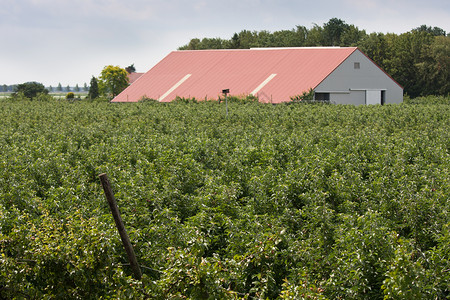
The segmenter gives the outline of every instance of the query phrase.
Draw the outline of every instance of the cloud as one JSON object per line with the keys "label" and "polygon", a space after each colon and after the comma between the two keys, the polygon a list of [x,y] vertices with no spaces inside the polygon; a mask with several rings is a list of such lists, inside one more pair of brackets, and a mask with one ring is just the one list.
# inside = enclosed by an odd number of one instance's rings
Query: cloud
{"label": "cloud", "polygon": [[111,0],[80,0],[76,1],[62,0],[57,1],[49,0],[28,0],[29,4],[28,6],[30,10],[38,13],[47,12],[47,14],[57,18],[72,16],[78,18],[88,18],[99,17],[116,18],[128,20],[142,20],[155,15],[156,10],[154,9],[155,5],[152,5],[154,1],[130,0],[131,1]]}

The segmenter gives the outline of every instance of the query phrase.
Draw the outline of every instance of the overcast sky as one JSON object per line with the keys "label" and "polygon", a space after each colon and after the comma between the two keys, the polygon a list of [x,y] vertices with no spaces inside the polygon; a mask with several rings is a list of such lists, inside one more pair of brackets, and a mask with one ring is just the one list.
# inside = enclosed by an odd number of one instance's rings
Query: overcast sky
{"label": "overcast sky", "polygon": [[450,1],[440,0],[317,0],[313,1],[295,0],[25,0],[0,0],[0,84],[12,84],[35,81],[56,87],[60,82],[63,86],[88,83],[92,76],[98,76],[105,65],[117,65],[125,67],[134,63],[138,72],[146,72],[170,52],[187,43],[193,38],[214,37],[230,39],[234,33],[242,30],[271,31],[294,29],[298,24],[311,28],[314,23],[321,26],[335,16],[368,32],[403,33],[424,24],[450,31]]}

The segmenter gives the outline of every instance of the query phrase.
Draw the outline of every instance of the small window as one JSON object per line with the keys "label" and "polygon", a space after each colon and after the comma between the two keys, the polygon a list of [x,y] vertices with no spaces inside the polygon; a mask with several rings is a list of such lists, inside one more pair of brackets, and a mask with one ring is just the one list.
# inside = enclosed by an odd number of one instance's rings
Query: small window
{"label": "small window", "polygon": [[315,100],[318,101],[330,101],[330,93],[315,93]]}
{"label": "small window", "polygon": [[354,62],[354,69],[360,69],[360,62]]}

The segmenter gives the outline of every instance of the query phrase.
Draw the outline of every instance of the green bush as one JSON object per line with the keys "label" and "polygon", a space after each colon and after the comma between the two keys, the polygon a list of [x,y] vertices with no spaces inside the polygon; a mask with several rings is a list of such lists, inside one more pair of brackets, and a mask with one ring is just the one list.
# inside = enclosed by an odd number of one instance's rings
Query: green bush
{"label": "green bush", "polygon": [[305,91],[301,94],[290,97],[292,103],[308,103],[314,100],[315,91],[311,88],[307,91]]}
{"label": "green bush", "polygon": [[71,100],[75,98],[75,94],[73,92],[69,92],[68,94],[67,92],[66,99]]}
{"label": "green bush", "polygon": [[443,96],[427,96],[414,98],[412,99],[407,96],[405,96],[404,101],[405,104],[447,104],[447,106],[450,102],[450,98],[448,95],[447,97]]}
{"label": "green bush", "polygon": [[32,100],[39,94],[48,94],[48,90],[45,88],[43,84],[35,82],[28,82],[26,83],[20,84],[15,87],[15,89],[14,94],[21,93],[23,94],[23,96]]}

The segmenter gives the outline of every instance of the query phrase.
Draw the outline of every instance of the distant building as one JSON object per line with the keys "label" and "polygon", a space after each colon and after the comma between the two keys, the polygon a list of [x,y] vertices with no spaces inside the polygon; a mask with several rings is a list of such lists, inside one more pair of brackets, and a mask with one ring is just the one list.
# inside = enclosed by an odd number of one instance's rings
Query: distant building
{"label": "distant building", "polygon": [[179,97],[202,99],[217,99],[223,89],[229,89],[230,95],[243,96],[251,94],[258,97],[260,102],[274,103],[287,102],[293,97],[311,89],[315,91],[315,99],[338,104],[373,104],[400,103],[403,99],[403,88],[356,47],[311,47],[307,48],[265,48],[222,50],[193,50],[172,52],[112,100],[115,102],[136,102],[145,97],[167,102]]}
{"label": "distant building", "polygon": [[129,81],[130,84],[134,83],[137,79],[141,77],[144,73],[140,73],[132,72],[133,73],[128,73],[128,77]]}

